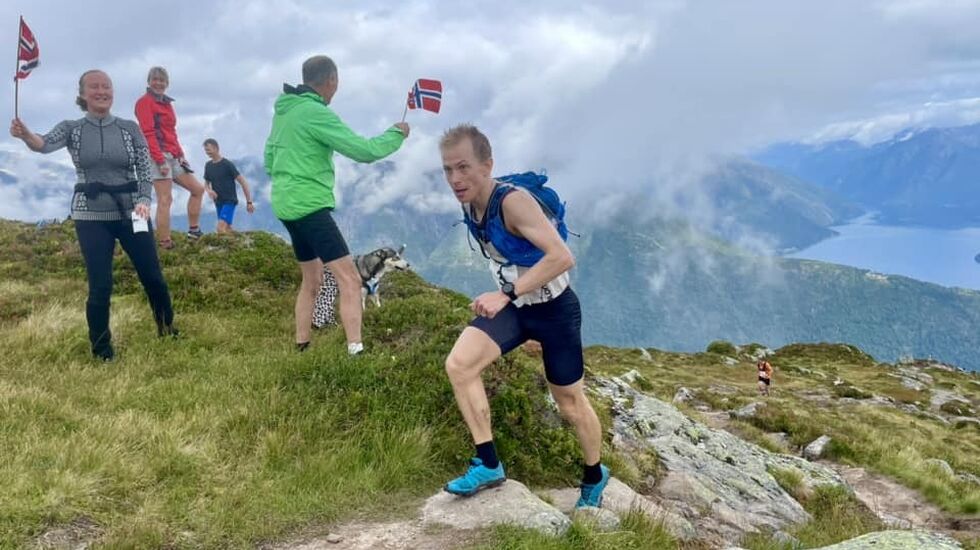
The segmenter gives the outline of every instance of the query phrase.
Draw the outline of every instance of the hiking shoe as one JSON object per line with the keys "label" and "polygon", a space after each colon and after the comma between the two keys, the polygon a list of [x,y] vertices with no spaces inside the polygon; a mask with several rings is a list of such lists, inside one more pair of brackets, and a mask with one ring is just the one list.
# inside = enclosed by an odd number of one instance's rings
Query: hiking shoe
{"label": "hiking shoe", "polygon": [[364,351],[364,347],[363,343],[357,342],[359,343],[348,343],[347,347],[349,355],[353,356],[361,353]]}
{"label": "hiking shoe", "polygon": [[203,231],[199,228],[195,229],[189,229],[187,232],[188,237],[192,239],[198,239],[204,235]]}
{"label": "hiking shoe", "polygon": [[483,489],[497,486],[503,483],[506,479],[502,463],[498,464],[497,468],[492,469],[485,467],[479,458],[472,458],[466,474],[450,481],[445,485],[444,490],[449,493],[461,496],[470,496]]}
{"label": "hiking shoe", "polygon": [[160,324],[162,325],[158,325],[158,337],[170,337],[175,339],[179,337],[180,333],[173,325],[164,325]]}
{"label": "hiking shoe", "polygon": [[171,239],[168,239],[164,240],[160,240],[159,243],[160,248],[166,250],[170,250],[174,248],[175,248],[175,244]]}
{"label": "hiking shoe", "polygon": [[591,507],[597,508],[601,506],[603,498],[602,494],[608,483],[610,478],[610,471],[606,466],[600,465],[602,476],[601,480],[595,484],[588,484],[582,483],[580,487],[581,491],[581,495],[576,504],[576,508]]}

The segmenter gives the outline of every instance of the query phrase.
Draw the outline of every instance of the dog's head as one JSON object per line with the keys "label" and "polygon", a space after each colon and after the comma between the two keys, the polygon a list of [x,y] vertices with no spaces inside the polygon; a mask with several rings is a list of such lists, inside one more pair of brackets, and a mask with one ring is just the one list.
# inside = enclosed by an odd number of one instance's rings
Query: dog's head
{"label": "dog's head", "polygon": [[397,251],[392,248],[386,247],[379,250],[379,255],[382,259],[384,265],[392,269],[404,270],[410,268],[410,264],[401,256],[404,250],[406,245],[403,244]]}
{"label": "dog's head", "polygon": [[386,247],[375,250],[367,254],[354,257],[355,264],[363,281],[379,278],[385,273],[393,269],[404,270],[411,268],[409,264],[401,255],[406,245],[402,245],[397,251],[392,248]]}

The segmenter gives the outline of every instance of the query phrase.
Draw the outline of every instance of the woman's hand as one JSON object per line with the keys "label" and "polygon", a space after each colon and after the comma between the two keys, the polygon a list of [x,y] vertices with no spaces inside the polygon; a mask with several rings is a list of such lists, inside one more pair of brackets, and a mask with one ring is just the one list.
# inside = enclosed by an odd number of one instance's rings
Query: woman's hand
{"label": "woman's hand", "polygon": [[134,208],[134,212],[139,216],[144,219],[149,219],[149,207],[144,204],[137,204]]}
{"label": "woman's hand", "polygon": [[11,136],[19,139],[26,140],[31,134],[30,130],[26,126],[19,118],[13,119],[11,124],[10,131]]}

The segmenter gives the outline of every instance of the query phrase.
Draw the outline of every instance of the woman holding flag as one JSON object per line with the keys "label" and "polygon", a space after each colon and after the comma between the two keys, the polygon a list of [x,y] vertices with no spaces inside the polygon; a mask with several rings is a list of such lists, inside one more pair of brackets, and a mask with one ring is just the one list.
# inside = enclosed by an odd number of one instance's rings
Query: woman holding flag
{"label": "woman holding flag", "polygon": [[113,255],[117,239],[130,258],[148,297],[160,336],[178,334],[173,325],[173,313],[170,295],[159,264],[149,218],[151,181],[149,152],[142,133],[136,122],[117,118],[110,113],[113,100],[112,82],[107,74],[99,70],[90,70],[81,75],[76,103],[86,114],[81,119],[63,121],[45,135],[34,134],[18,117],[12,121],[10,133],[36,152],[50,153],[65,147],[69,150],[78,178],[71,204],[71,213],[87,272],[89,291],[86,310],[92,354],[99,359],[108,361],[114,358],[109,321]]}

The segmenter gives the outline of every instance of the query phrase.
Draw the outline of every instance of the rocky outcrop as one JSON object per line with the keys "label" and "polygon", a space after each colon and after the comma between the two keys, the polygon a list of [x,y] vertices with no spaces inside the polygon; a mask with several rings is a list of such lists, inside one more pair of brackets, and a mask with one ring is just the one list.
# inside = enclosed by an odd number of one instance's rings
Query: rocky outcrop
{"label": "rocky outcrop", "polygon": [[963,547],[955,540],[942,534],[922,530],[918,531],[886,531],[871,533],[843,542],[834,545],[823,547],[817,550],[922,550],[926,549],[933,550],[959,550]]}
{"label": "rocky outcrop", "polygon": [[565,514],[543,501],[518,481],[508,480],[497,488],[484,490],[471,497],[460,497],[441,491],[427,500],[422,509],[422,522],[425,527],[442,525],[459,529],[477,529],[503,524],[509,524],[534,529],[549,534],[561,534],[570,527],[571,521]]}
{"label": "rocky outcrop", "polygon": [[807,521],[810,517],[796,501],[782,489],[770,473],[773,469],[796,470],[806,485],[843,485],[844,481],[832,470],[797,457],[774,454],[724,431],[712,429],[689,418],[669,404],[635,390],[621,378],[597,379],[594,385],[598,393],[612,402],[613,424],[613,445],[625,451],[655,451],[666,474],[656,487],[657,495],[667,507],[679,511],[703,534],[711,534],[715,540],[733,542],[746,533],[760,530],[777,531],[794,524]]}
{"label": "rocky outcrop", "polygon": [[805,447],[803,453],[804,458],[813,461],[817,460],[823,456],[827,447],[831,441],[830,437],[826,435],[822,435],[817,439],[812,442]]}

